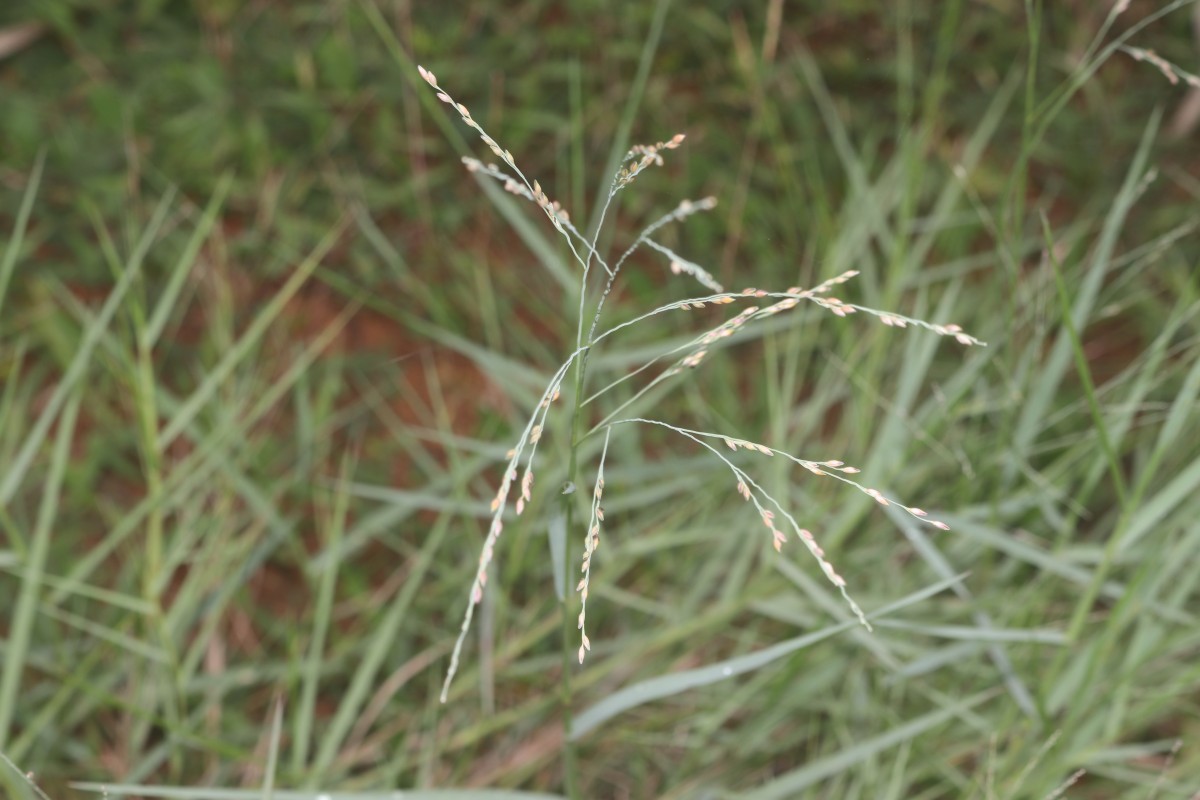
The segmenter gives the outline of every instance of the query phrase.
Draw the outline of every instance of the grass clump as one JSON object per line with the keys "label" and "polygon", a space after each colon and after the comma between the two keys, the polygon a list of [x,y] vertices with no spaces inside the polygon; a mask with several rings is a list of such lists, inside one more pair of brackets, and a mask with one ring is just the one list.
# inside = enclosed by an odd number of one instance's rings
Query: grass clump
{"label": "grass clump", "polygon": [[[25,772],[51,797],[316,798],[402,790],[416,798],[562,791],[597,797],[921,798],[1192,797],[1200,771],[1192,725],[1196,692],[1200,442],[1192,433],[1200,388],[1194,151],[1163,134],[1190,80],[1195,4],[898,4],[807,13],[776,1],[733,10],[655,2],[613,12],[606,2],[455,10],[434,4],[302,1],[246,7],[144,2],[137,15],[61,7],[26,50],[0,57],[7,112],[0,118],[0,343],[0,747],[0,796],[35,798]],[[408,53],[439,60],[478,95],[468,116],[506,143],[484,161],[466,145],[458,109],[438,103]],[[959,348],[908,320],[954,320],[990,346]],[[503,527],[478,605],[479,550],[498,514]],[[464,603],[473,616],[449,691],[440,702]],[[627,154],[633,129],[690,133]],[[673,201],[659,208],[647,185],[666,176]],[[44,12],[0,10],[0,30]]]}

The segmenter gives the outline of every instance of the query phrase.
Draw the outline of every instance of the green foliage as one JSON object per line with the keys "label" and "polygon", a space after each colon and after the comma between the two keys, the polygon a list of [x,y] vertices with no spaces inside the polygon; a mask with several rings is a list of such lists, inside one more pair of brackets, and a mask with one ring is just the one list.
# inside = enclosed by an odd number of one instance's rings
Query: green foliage
{"label": "green foliage", "polygon": [[[872,485],[922,506],[953,528],[944,533],[779,457],[730,456],[813,532],[875,628],[868,633],[796,546],[777,553],[720,462],[670,429],[612,437],[605,462],[604,539],[590,578],[587,664],[570,668],[577,760],[569,769],[582,796],[918,797],[1043,798],[1086,770],[1065,796],[1191,797],[1200,770],[1196,723],[1200,346],[1193,149],[1160,133],[1185,90],[1112,46],[1124,37],[1186,67],[1194,52],[1187,1],[1110,17],[1101,3],[817,3],[599,3],[448,6],[342,0],[278,4],[60,0],[0,6],[0,28],[35,21],[41,32],[0,61],[0,746],[0,795],[33,798],[32,780],[55,800],[108,787],[108,796],[312,797],[485,785],[515,797],[564,791],[559,604],[547,532],[561,512],[557,485],[569,471],[566,423],[549,424],[529,509],[509,523],[447,704],[437,698],[508,450],[576,336],[576,272],[546,215],[459,164],[459,156],[492,157],[415,75],[423,62],[586,232],[627,145],[687,132],[687,143],[621,195],[599,249],[615,253],[684,198],[719,197],[715,211],[661,230],[658,241],[731,288],[812,286],[852,268],[862,274],[838,292],[844,301],[961,326],[991,346],[967,349],[925,332],[797,309],[710,353],[685,381],[653,385],[637,402],[689,430],[720,431],[814,460],[845,459]],[[587,365],[599,388],[734,315],[712,305],[657,315],[611,338]],[[634,256],[606,309],[612,325],[695,293],[659,251]],[[586,430],[650,382],[639,375],[580,412]],[[576,481],[590,496],[603,436],[581,442]],[[578,519],[565,533],[574,571],[584,530]]]}

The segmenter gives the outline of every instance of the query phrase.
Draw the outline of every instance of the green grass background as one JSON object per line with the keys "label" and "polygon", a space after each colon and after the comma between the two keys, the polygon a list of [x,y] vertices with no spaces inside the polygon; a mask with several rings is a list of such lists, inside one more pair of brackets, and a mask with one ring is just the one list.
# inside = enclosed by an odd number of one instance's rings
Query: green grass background
{"label": "green grass background", "polygon": [[[614,436],[605,470],[607,518],[588,605],[593,653],[572,675],[581,797],[1044,798],[1061,789],[1070,798],[1190,798],[1200,790],[1200,379],[1197,133],[1174,140],[1165,131],[1188,90],[1108,45],[1123,37],[1197,73],[1191,3],[1138,2],[1114,21],[1098,2],[715,2],[440,4],[379,0],[272,3],[225,0],[49,0],[0,6],[0,27],[37,22],[38,38],[0,61],[0,707],[0,795],[33,797],[25,772],[51,797],[113,796],[249,797],[445,788],[564,792],[558,601],[547,537],[565,464],[565,414],[546,432],[532,507],[508,528],[449,703],[436,702],[508,447],[574,338],[575,273],[544,217],[463,171],[458,156],[489,154],[416,76],[422,62],[583,226],[627,145],[687,132],[687,143],[627,190],[601,242],[615,249],[685,197],[718,196],[718,208],[663,232],[662,241],[733,287],[809,285],[854,268],[844,299],[965,327],[988,348],[808,310],[778,317],[651,398],[641,413],[862,467],[864,480],[951,523],[948,534],[920,527],[852,491],[763,458],[743,463],[815,533],[861,605],[881,615],[868,635],[796,544],[779,554],[716,460],[654,430]],[[597,387],[730,314],[714,308],[660,316],[593,356]],[[614,322],[695,292],[651,252],[633,259],[608,310]],[[582,448],[589,486],[598,448]]]}

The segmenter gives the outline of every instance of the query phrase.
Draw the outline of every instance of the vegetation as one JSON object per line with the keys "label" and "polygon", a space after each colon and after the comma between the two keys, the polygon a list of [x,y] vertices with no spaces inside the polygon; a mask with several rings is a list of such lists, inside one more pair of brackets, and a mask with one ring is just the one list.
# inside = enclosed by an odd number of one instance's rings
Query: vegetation
{"label": "vegetation", "polygon": [[[55,0],[0,9],[0,29],[24,35],[0,48],[0,231],[0,755],[0,788],[9,797],[316,797],[458,787],[462,796],[959,798],[1190,797],[1200,790],[1195,553],[1200,545],[1200,358],[1196,139],[1175,114],[1189,89],[1194,2],[1095,4],[842,3],[688,4],[537,3],[460,11],[375,0],[258,4]],[[445,681],[464,609],[473,613],[453,682]],[[464,114],[496,139],[499,157],[462,126]],[[480,549],[502,521],[480,593]],[[610,285],[618,257],[659,221]],[[426,78],[466,106],[452,109],[421,78]],[[588,594],[585,641],[576,584]]]}

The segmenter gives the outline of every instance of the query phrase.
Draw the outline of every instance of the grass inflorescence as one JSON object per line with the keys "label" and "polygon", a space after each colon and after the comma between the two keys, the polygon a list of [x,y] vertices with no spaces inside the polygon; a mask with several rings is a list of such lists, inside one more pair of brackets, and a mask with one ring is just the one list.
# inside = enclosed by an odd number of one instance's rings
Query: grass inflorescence
{"label": "grass inflorescence", "polygon": [[[443,685],[441,699],[445,703],[477,605],[482,601],[514,484],[520,483],[513,506],[518,517],[531,501],[537,450],[553,401],[560,397],[571,368],[575,366],[574,414],[616,384],[588,396],[586,363],[593,350],[611,335],[665,312],[727,305],[746,300],[773,299],[771,305],[745,307],[736,316],[697,336],[687,354],[660,372],[650,384],[700,366],[713,342],[735,334],[744,326],[809,303],[842,318],[861,311],[892,327],[917,326],[969,346],[984,344],[955,324],[937,324],[843,301],[829,292],[859,274],[849,269],[809,289],[793,287],[777,292],[750,287],[738,293],[724,292],[709,271],[649,238],[664,226],[717,206],[714,198],[681,202],[676,209],[643,229],[611,265],[597,249],[602,224],[616,195],[652,166],[663,166],[663,153],[681,147],[686,137],[679,133],[664,142],[631,147],[613,178],[595,232],[589,241],[570,221],[570,215],[519,168],[513,155],[482,128],[465,105],[455,100],[426,67],[417,67],[421,76],[437,93],[437,97],[457,112],[510,171],[465,156],[467,170],[498,180],[508,192],[534,202],[564,239],[579,269],[576,347],[556,369],[509,456],[500,486],[490,505],[493,515],[479,559],[466,610]],[[754,506],[771,535],[773,548],[779,552],[792,534],[802,542],[830,582],[836,586],[860,623],[870,630],[867,615],[849,593],[846,580],[835,570],[811,531],[801,526],[789,509],[707,440],[719,439],[736,452],[739,448],[769,456],[778,453],[816,475],[833,477],[851,485],[883,506],[895,504],[919,521],[945,531],[950,526],[928,517],[923,510],[890,500],[879,491],[844,476],[860,471],[837,460],[811,461],[728,434],[694,431],[657,419],[627,418],[604,421],[567,443],[573,464],[579,446],[586,437],[602,432],[604,437],[589,519],[585,530],[581,571],[584,575],[575,588],[580,596],[578,662],[583,663],[592,643],[586,632],[586,603],[592,576],[592,560],[600,541],[604,461],[612,432],[617,426],[637,424],[662,426],[707,449],[733,473],[739,495]],[[670,257],[671,272],[688,275],[715,294],[677,299],[597,334],[606,302],[626,262],[643,244]],[[606,279],[595,298],[588,279],[593,262],[604,270]],[[652,366],[653,361],[630,371],[633,375]],[[787,522],[783,530],[777,527],[776,514]]]}

